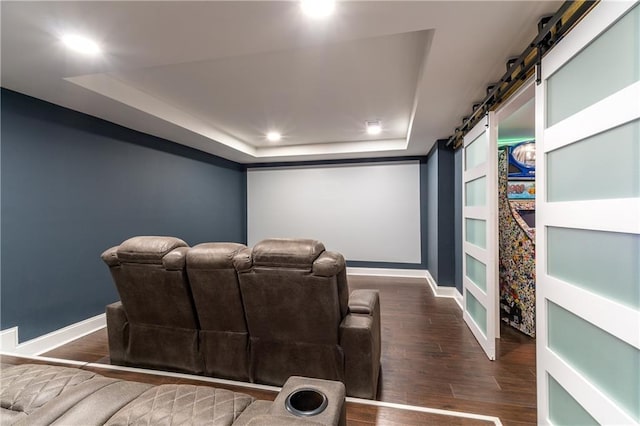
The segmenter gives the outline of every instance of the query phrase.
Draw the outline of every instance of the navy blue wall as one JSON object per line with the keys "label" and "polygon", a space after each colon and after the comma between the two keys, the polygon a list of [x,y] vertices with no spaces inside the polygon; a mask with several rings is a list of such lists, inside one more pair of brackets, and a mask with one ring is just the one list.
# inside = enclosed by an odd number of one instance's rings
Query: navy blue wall
{"label": "navy blue wall", "polygon": [[19,340],[23,341],[104,312],[104,305],[119,299],[108,271],[99,256],[102,251],[134,235],[170,235],[179,237],[192,245],[205,241],[227,241],[246,242],[246,175],[243,166],[204,153],[10,91],[1,91],[1,234],[1,328],[19,326]]}
{"label": "navy blue wall", "polygon": [[438,237],[439,233],[438,222],[439,217],[438,212],[438,150],[436,146],[431,152],[426,161],[427,169],[427,194],[428,200],[426,212],[427,218],[426,238],[428,247],[427,264],[427,268],[434,279],[438,282],[438,260],[439,256],[438,245]]}
{"label": "navy blue wall", "polygon": [[454,211],[455,220],[454,225],[455,253],[455,286],[461,294],[463,293],[462,260],[462,149],[458,149],[454,155]]}
{"label": "navy blue wall", "polygon": [[455,208],[454,177],[455,173],[454,152],[445,146],[445,141],[438,141],[427,158],[427,200],[426,204],[427,214],[427,229],[422,233],[426,235],[428,245],[427,268],[434,279],[440,286],[455,286]]}
{"label": "navy blue wall", "polygon": [[455,280],[455,174],[454,151],[445,146],[445,141],[439,141],[438,170],[438,249],[439,256],[438,275],[437,283],[442,286],[455,286]]}

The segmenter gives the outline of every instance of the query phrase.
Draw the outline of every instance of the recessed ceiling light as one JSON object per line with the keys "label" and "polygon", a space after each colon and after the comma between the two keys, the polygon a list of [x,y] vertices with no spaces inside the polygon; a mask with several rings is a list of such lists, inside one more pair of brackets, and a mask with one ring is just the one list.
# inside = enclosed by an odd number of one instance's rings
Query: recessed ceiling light
{"label": "recessed ceiling light", "polygon": [[367,133],[370,135],[377,135],[381,133],[382,129],[381,123],[380,119],[375,121],[367,121],[366,124]]}
{"label": "recessed ceiling light", "polygon": [[97,43],[85,37],[73,34],[67,34],[69,35],[64,35],[61,39],[65,46],[70,49],[84,54],[95,55],[101,52],[101,50]]}
{"label": "recessed ceiling light", "polygon": [[281,140],[281,135],[280,133],[275,131],[270,131],[272,132],[268,132],[266,136],[267,140],[271,141],[272,142],[276,142]]}
{"label": "recessed ceiling light", "polygon": [[321,18],[325,17],[329,15],[334,11],[335,7],[335,0],[301,0],[301,6],[303,11],[307,16],[315,18]]}

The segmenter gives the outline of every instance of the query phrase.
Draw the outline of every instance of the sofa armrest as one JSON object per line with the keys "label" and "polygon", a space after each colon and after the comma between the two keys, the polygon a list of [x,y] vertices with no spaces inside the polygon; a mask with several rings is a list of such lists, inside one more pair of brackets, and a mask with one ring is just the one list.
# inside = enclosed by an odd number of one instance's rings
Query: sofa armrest
{"label": "sofa armrest", "polygon": [[272,426],[276,425],[281,426],[327,426],[327,424],[314,421],[304,417],[295,417],[291,415],[285,416],[268,415],[264,414],[253,417],[245,424],[248,426]]}
{"label": "sofa armrest", "polygon": [[121,302],[119,301],[106,306],[106,317],[108,338],[109,354],[111,363],[121,365],[126,365],[126,349],[128,344],[129,334],[129,326],[128,319]]}
{"label": "sofa armrest", "polygon": [[[340,426],[346,425],[345,404],[345,386],[342,382],[295,376],[291,376],[285,383],[270,408],[267,414],[257,416],[247,423],[251,425],[267,425],[271,424]],[[307,391],[310,390],[318,391],[326,396],[326,407],[316,414],[310,415],[296,415],[286,407],[289,396],[300,391]]]}
{"label": "sofa armrest", "polygon": [[374,316],[379,314],[379,292],[376,290],[361,289],[352,291],[349,297],[349,312],[355,314],[366,314]]}
{"label": "sofa armrest", "polygon": [[375,399],[377,392],[381,352],[381,334],[379,309],[374,309],[372,315],[356,314],[349,314],[343,320],[340,326],[340,344],[344,352],[345,368],[345,383],[348,395],[363,398]]}

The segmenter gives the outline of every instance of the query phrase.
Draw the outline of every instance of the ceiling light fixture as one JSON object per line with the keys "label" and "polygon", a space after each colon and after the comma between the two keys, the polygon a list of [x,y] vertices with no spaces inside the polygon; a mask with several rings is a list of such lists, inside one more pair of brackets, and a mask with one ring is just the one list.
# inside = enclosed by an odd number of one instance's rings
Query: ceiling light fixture
{"label": "ceiling light fixture", "polygon": [[279,132],[273,131],[269,131],[266,136],[267,140],[273,142],[277,142],[281,140],[281,135]]}
{"label": "ceiling light fixture", "polygon": [[371,135],[377,135],[381,133],[382,129],[381,121],[379,120],[375,120],[377,121],[367,121],[366,124],[366,129],[368,134]]}
{"label": "ceiling light fixture", "polygon": [[301,0],[301,7],[304,13],[308,16],[314,18],[321,18],[329,16],[333,12],[335,8],[335,0]]}
{"label": "ceiling light fixture", "polygon": [[61,39],[65,46],[70,49],[76,51],[80,53],[91,55],[96,55],[101,52],[101,50],[97,43],[85,37],[73,34],[67,34],[69,35],[64,35]]}

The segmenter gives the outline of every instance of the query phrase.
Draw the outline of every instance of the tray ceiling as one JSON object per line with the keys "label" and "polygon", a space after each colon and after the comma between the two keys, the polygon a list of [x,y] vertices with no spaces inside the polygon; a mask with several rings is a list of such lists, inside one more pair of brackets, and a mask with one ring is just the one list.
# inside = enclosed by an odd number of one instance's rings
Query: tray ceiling
{"label": "tray ceiling", "polygon": [[[518,55],[535,35],[538,18],[556,11],[561,2],[384,2],[338,2],[335,15],[318,22],[301,15],[298,2],[2,2],[2,86],[7,88],[242,163],[389,156],[425,155],[437,139],[449,136],[473,103],[483,97],[487,84],[504,74],[506,58]],[[94,37],[105,51],[96,58],[79,57],[64,49],[58,38],[69,30]],[[375,137],[365,133],[365,120],[382,120],[383,132]],[[283,133],[281,142],[267,142],[265,134],[272,129]]]}

